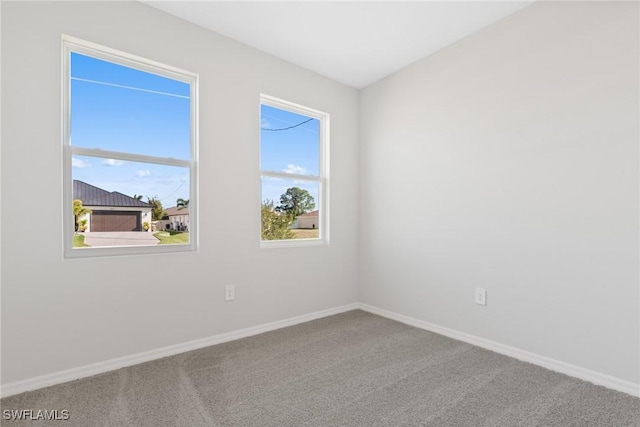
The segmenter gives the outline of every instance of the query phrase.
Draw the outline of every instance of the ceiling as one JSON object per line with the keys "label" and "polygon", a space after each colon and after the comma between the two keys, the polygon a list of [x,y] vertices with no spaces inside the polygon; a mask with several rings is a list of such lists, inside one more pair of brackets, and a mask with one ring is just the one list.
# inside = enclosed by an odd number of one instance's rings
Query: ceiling
{"label": "ceiling", "polygon": [[163,1],[141,0],[146,4],[293,63],[355,88],[360,89],[532,3],[533,1],[309,1]]}

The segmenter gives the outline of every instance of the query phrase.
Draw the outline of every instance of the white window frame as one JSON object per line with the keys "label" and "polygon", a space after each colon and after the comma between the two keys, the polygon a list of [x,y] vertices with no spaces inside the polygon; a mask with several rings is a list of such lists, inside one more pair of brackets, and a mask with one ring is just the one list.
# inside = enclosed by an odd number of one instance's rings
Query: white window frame
{"label": "white window frame", "polygon": [[[261,93],[260,98],[260,106],[265,105],[319,120],[319,175],[305,175],[260,169],[260,177],[262,186],[262,177],[268,177],[315,182],[319,185],[318,198],[318,209],[319,237],[311,239],[263,240],[259,236],[261,248],[268,248],[299,247],[309,246],[328,245],[330,232],[329,210],[329,153],[330,117],[328,113]],[[262,199],[262,187],[260,193]]]}
{"label": "white window frame", "polygon": [[[198,129],[198,74],[80,39],[66,35],[62,35],[62,99],[63,185],[63,241],[65,258],[76,258],[197,251],[198,245]],[[75,146],[71,145],[70,134],[71,127],[70,82],[70,60],[72,52],[81,54],[183,82],[190,85],[190,160],[185,160],[111,151]],[[72,159],[73,155],[79,155],[127,161],[150,163],[188,168],[190,177],[189,209],[190,237],[188,244],[159,245],[155,246],[134,246],[73,248],[74,220],[72,209]]]}

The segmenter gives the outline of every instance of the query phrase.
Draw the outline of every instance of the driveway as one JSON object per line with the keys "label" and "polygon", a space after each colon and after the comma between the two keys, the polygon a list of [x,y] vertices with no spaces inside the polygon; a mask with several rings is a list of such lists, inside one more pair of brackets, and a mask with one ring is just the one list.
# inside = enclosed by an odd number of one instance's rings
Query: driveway
{"label": "driveway", "polygon": [[160,241],[149,232],[84,232],[85,244],[93,247],[118,246],[156,246]]}

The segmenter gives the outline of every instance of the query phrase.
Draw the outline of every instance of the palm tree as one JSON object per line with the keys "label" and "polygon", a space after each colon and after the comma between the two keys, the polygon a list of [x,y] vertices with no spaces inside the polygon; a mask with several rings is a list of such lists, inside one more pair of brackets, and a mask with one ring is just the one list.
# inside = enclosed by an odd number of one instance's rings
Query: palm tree
{"label": "palm tree", "polygon": [[142,195],[134,195],[133,198],[137,200],[141,201],[143,197]]}
{"label": "palm tree", "polygon": [[75,230],[77,233],[79,225],[78,218],[85,215],[85,214],[89,214],[92,212],[90,209],[86,208],[82,205],[82,201],[80,199],[77,199],[73,200],[73,211],[75,223]]}
{"label": "palm tree", "polygon": [[189,199],[186,199],[178,198],[176,204],[176,205],[179,211],[180,210],[186,208],[188,208],[189,203]]}

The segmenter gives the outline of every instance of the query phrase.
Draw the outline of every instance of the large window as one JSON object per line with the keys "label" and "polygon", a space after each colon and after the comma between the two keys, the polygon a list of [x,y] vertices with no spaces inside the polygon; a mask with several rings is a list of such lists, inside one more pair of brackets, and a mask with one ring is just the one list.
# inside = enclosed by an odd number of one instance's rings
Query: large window
{"label": "large window", "polygon": [[261,120],[260,163],[262,184],[261,235],[262,246],[314,245],[328,242],[328,190],[327,165],[329,116],[325,113],[264,95],[261,98]]}
{"label": "large window", "polygon": [[197,181],[197,75],[135,56],[66,36],[63,40],[63,57],[64,233],[65,257],[145,253],[192,250],[196,249]]}

